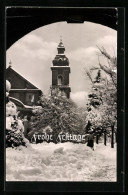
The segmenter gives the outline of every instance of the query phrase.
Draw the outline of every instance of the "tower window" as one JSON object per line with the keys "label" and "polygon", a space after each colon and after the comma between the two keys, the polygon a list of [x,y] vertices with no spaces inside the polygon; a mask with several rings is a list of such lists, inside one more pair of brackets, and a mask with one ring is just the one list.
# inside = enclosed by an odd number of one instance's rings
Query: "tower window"
{"label": "tower window", "polygon": [[60,74],[58,77],[58,85],[62,85],[63,83],[63,78]]}

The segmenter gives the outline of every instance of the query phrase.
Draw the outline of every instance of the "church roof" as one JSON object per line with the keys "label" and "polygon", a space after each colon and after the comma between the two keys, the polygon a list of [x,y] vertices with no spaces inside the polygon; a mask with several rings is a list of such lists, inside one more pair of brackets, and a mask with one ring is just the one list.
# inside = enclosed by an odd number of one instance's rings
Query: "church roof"
{"label": "church roof", "polygon": [[10,72],[14,73],[16,76],[23,80],[33,89],[38,89],[36,86],[31,83],[26,79],[18,73],[13,69],[12,68],[10,65],[6,70],[6,74]]}

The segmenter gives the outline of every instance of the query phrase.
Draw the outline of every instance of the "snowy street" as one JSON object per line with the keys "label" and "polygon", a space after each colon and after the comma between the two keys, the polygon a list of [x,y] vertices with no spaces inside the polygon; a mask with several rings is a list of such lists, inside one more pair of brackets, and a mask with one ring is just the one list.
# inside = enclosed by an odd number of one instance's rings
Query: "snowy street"
{"label": "snowy street", "polygon": [[103,143],[95,144],[95,149],[94,151],[90,148],[85,145],[87,144],[74,144],[70,142],[65,143],[61,143],[57,144],[51,143],[33,144],[29,144],[27,148],[21,146],[17,149],[7,148],[6,151],[6,180],[9,181],[106,181],[110,182],[112,181],[116,181],[116,144],[114,148],[111,148],[109,143],[104,147]]}

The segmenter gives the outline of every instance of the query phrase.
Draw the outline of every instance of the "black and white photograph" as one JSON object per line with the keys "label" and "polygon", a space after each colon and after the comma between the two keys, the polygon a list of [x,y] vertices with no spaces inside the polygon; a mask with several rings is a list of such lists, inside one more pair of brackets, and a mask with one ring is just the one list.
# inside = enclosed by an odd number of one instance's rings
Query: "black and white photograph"
{"label": "black and white photograph", "polygon": [[73,15],[66,20],[66,11],[59,15],[60,20],[54,15],[52,19],[52,10],[50,16],[46,13],[40,18],[41,8],[35,13],[33,8],[26,8],[27,11],[22,12],[22,8],[14,8],[8,7],[6,11],[6,29],[7,39],[6,62],[6,147],[6,181],[41,181],[92,182],[117,182],[117,89],[117,40],[118,8],[96,8],[92,9],[86,8],[86,18]]}

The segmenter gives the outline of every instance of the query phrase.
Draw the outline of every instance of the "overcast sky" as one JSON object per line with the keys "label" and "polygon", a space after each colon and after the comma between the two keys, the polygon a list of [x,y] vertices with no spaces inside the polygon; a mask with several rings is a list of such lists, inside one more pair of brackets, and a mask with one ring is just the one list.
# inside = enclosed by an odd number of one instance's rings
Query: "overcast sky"
{"label": "overcast sky", "polygon": [[[68,24],[65,22],[58,22],[39,28],[35,30],[23,37],[10,47],[7,51],[7,59],[6,57],[7,67],[8,67],[10,59],[12,62],[12,68],[28,80],[33,84],[42,90],[44,94],[48,94],[50,86],[52,82],[51,71],[52,61],[57,53],[57,47],[60,40],[60,36],[62,36],[62,40],[66,50],[65,53],[69,59],[71,70],[70,76],[71,98],[75,101],[80,105],[83,105],[89,91],[91,87],[90,82],[83,72],[86,67],[87,69],[93,66],[98,66],[98,61],[97,52],[98,50],[96,45],[100,46],[98,47],[104,46],[108,52],[110,52],[113,57],[115,55],[117,46],[117,32],[110,28],[101,25],[88,22],[81,24]],[[101,63],[106,63],[105,59],[100,56]]]}

